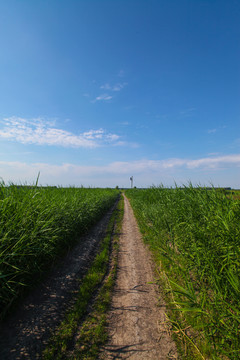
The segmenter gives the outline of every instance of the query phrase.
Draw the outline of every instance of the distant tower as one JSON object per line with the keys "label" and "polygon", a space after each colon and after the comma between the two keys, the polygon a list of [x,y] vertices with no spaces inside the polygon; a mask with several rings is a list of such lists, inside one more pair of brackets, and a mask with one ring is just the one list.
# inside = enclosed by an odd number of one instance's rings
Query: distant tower
{"label": "distant tower", "polygon": [[131,184],[131,188],[133,188],[133,176],[130,177]]}

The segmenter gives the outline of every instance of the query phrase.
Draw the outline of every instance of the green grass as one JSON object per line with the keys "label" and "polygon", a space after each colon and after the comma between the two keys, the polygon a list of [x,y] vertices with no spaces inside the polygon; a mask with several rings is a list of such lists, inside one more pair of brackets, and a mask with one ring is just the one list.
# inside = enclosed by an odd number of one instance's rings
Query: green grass
{"label": "green grass", "polygon": [[190,185],[183,188],[166,189],[161,187],[144,190],[130,190],[125,193],[130,199],[142,231],[154,254],[159,271],[159,276],[161,283],[165,288],[166,298],[169,304],[169,314],[176,337],[180,337],[187,344],[182,356],[186,358],[233,359],[239,359],[240,337],[240,232],[240,201],[233,195],[214,189],[194,188]]}
{"label": "green grass", "polygon": [[120,191],[109,189],[60,188],[46,187],[6,186],[1,182],[0,187],[0,302],[0,317],[4,316],[11,306],[26,290],[36,284],[36,279],[40,279],[49,269],[52,264],[79,240],[79,236],[85,233],[95,223],[99,220],[114,203]]}
{"label": "green grass", "polygon": [[[43,357],[46,360],[71,358],[76,359],[96,359],[100,349],[107,339],[106,322],[106,312],[109,306],[111,299],[111,293],[113,286],[116,273],[117,263],[118,237],[120,232],[123,215],[123,199],[121,199],[110,220],[105,238],[102,242],[99,252],[85,277],[80,285],[79,292],[75,304],[71,310],[67,312],[65,319],[56,330],[44,352]],[[109,265],[110,258],[112,263]],[[92,304],[89,311],[89,305]]]}

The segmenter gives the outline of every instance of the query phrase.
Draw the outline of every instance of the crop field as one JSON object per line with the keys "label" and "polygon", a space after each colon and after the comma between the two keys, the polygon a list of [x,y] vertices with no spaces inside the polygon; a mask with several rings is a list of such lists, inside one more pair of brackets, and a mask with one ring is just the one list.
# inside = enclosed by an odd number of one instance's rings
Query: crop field
{"label": "crop field", "polygon": [[[161,286],[165,288],[165,294],[168,304],[169,316],[176,338],[180,337],[192,350],[198,359],[240,359],[240,337],[240,202],[237,195],[214,189],[194,188],[190,185],[183,188],[175,188],[169,189],[158,187],[145,190],[135,189],[127,190],[126,194],[130,200],[145,240],[153,251],[159,273],[159,279]],[[184,350],[187,359],[192,358],[188,350]]]}
{"label": "crop field", "polygon": [[0,316],[3,317],[7,310],[26,288],[33,286],[59,257],[63,255],[71,246],[79,240],[79,236],[83,234],[104,215],[113,204],[118,196],[119,191],[111,189],[57,188],[51,187],[6,186],[2,183],[0,187],[0,298]]}

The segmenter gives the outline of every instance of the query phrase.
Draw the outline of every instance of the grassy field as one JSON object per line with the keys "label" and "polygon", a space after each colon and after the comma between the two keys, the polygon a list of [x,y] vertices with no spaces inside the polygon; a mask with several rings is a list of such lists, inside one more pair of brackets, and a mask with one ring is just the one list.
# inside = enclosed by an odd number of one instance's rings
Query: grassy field
{"label": "grassy field", "polygon": [[169,315],[176,338],[180,337],[186,346],[181,355],[186,358],[213,359],[240,359],[240,353],[240,245],[240,202],[237,195],[214,189],[194,188],[190,185],[182,189],[178,188],[168,189],[160,187],[143,190],[134,189],[126,191],[138,220],[141,229],[154,254],[158,269],[161,286],[165,288],[166,299],[168,303]]}
{"label": "grassy field", "polygon": [[57,259],[65,253],[90,227],[100,219],[113,204],[119,194],[119,191],[110,189],[59,188],[49,187],[7,186],[2,183],[0,187],[0,305],[1,311],[0,315],[2,318],[13,302],[28,288],[34,285]]}

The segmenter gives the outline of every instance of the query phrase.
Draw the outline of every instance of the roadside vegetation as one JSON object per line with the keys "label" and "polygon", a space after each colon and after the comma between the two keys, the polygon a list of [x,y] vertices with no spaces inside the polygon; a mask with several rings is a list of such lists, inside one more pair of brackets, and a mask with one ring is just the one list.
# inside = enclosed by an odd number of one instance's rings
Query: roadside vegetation
{"label": "roadside vegetation", "polygon": [[75,304],[71,309],[67,311],[65,318],[59,326],[53,335],[44,351],[42,358],[45,360],[58,359],[96,359],[99,353],[101,348],[107,340],[106,315],[108,309],[111,301],[111,296],[117,269],[118,240],[121,229],[124,205],[122,196],[110,219],[106,235],[101,244],[99,252],[81,283]]}
{"label": "roadside vegetation", "polygon": [[240,202],[236,194],[226,193],[222,190],[201,188],[195,188],[190,185],[183,188],[174,188],[168,189],[160,186],[145,190],[132,189],[125,192],[131,203],[143,234],[155,257],[160,286],[165,289],[165,296],[168,306],[168,316],[171,323],[174,336],[182,346],[178,349],[184,359],[239,359],[240,355],[240,228]]}
{"label": "roadside vegetation", "polygon": [[0,299],[0,319],[4,316],[11,306],[26,290],[35,285],[56,261],[62,256],[79,240],[79,236],[84,234],[88,230],[101,218],[114,203],[119,195],[119,191],[114,189],[78,188],[66,188],[6,185],[0,182]]}

